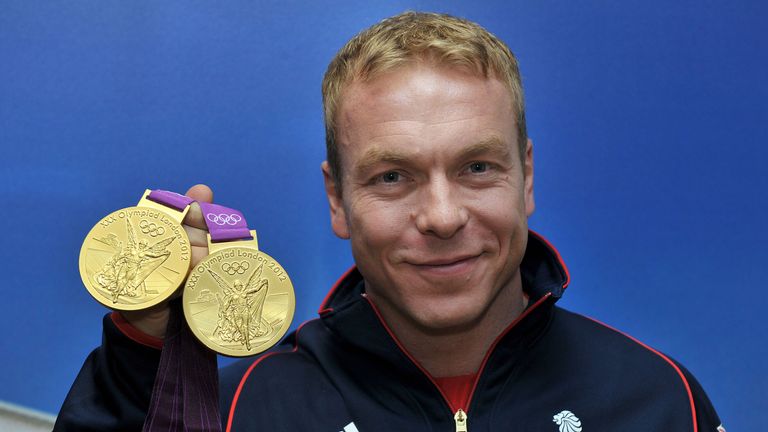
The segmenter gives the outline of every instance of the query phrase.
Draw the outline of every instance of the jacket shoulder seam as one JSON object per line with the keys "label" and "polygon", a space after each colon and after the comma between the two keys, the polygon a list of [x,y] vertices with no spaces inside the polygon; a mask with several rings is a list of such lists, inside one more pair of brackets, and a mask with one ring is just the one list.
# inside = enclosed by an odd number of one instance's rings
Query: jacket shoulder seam
{"label": "jacket shoulder seam", "polygon": [[585,318],[626,338],[659,357],[667,363],[676,372],[683,384],[687,395],[691,412],[693,432],[698,432],[698,428],[695,404],[690,384],[684,373],[676,363],[666,355],[648,345],[634,337],[626,333],[600,321],[591,317],[582,315]]}
{"label": "jacket shoulder seam", "polygon": [[231,432],[234,415],[239,397],[244,387],[246,382],[255,368],[257,366],[264,360],[270,357],[282,354],[295,354],[298,350],[298,339],[300,330],[308,323],[319,320],[316,318],[311,320],[306,321],[299,326],[296,331],[296,336],[293,348],[289,351],[278,351],[269,353],[258,358],[248,367],[241,378],[233,396],[228,415],[226,428],[226,432]]}

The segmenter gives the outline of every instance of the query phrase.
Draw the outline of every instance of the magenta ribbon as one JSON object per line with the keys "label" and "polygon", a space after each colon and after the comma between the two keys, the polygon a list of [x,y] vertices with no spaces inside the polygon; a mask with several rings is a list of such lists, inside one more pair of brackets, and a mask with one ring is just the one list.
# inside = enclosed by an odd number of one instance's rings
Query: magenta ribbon
{"label": "magenta ribbon", "polygon": [[199,202],[204,218],[213,242],[218,242],[252,238],[245,219],[243,215],[240,211],[216,204]]}
{"label": "magenta ribbon", "polygon": [[175,192],[163,190],[153,190],[147,197],[148,199],[178,210],[178,211],[182,211],[195,200],[192,199],[184,195],[179,194]]}
{"label": "magenta ribbon", "polygon": [[[162,350],[159,368],[154,383],[149,409],[142,432],[204,432],[220,432],[222,428],[218,393],[219,389],[217,359],[216,354],[204,346],[195,338],[184,319],[181,301],[175,300],[170,303],[170,315]],[[224,241],[232,236],[243,236],[243,227],[246,237],[250,236],[245,220],[240,212],[221,206],[217,206],[209,212],[204,211],[204,218],[209,214],[216,215],[223,224],[208,223],[212,238]],[[151,200],[181,211],[194,201],[190,198],[170,191],[154,190],[147,197]],[[200,203],[201,208],[209,208],[213,204]]]}
{"label": "magenta ribbon", "polygon": [[222,425],[219,407],[219,389],[217,359],[216,354],[201,344],[191,332],[183,316],[182,304],[178,299],[170,303],[170,316],[161,354],[160,362],[153,387],[149,410],[142,429],[143,432],[221,432]]}
{"label": "magenta ribbon", "polygon": [[[243,215],[240,211],[217,204],[202,202],[198,202],[213,242],[218,242],[252,238],[246,221]],[[182,211],[195,200],[183,195],[174,192],[162,190],[152,190],[148,196],[148,199],[170,207],[180,211]]]}

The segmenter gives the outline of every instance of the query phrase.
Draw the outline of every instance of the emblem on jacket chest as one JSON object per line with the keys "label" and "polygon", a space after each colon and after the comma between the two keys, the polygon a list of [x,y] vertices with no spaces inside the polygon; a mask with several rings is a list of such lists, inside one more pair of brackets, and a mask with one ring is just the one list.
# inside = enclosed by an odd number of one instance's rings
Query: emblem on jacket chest
{"label": "emblem on jacket chest", "polygon": [[553,416],[553,422],[557,424],[559,428],[559,432],[582,432],[582,427],[580,419],[571,412],[567,410],[564,410],[559,413]]}

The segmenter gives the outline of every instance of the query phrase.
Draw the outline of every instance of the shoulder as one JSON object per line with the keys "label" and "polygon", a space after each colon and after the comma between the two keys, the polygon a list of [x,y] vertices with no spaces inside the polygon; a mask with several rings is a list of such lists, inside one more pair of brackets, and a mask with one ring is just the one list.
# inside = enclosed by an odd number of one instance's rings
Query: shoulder
{"label": "shoulder", "polygon": [[645,418],[657,424],[673,424],[683,419],[696,430],[716,430],[719,420],[704,391],[692,375],[680,364],[668,355],[657,350],[634,337],[597,320],[556,307],[544,345],[548,355],[557,358],[559,365],[554,368],[564,375],[579,375],[570,381],[584,387],[592,398],[610,400],[614,406],[620,406],[638,412],[636,418]]}
{"label": "shoulder", "polygon": [[628,366],[641,366],[650,372],[658,372],[663,371],[676,375],[680,379],[684,378],[678,366],[671,358],[634,337],[603,322],[556,307],[551,324],[551,336],[561,349],[567,352],[574,351],[583,352],[588,351],[589,355],[578,358],[591,363],[598,362],[602,364],[613,365],[624,372]]}
{"label": "shoulder", "polygon": [[[315,411],[332,410],[334,405],[340,406],[340,397],[313,354],[313,345],[319,343],[319,332],[324,332],[323,327],[319,320],[311,320],[303,324],[295,331],[286,337],[280,345],[256,357],[242,360],[220,370],[221,407],[223,416],[231,423],[250,429],[274,425],[270,423],[261,424],[262,421],[274,421],[275,416],[285,419],[290,418],[299,423],[304,421],[305,417],[295,415],[299,405],[306,414]],[[292,423],[294,430],[305,429]]]}
{"label": "shoulder", "polygon": [[223,397],[233,397],[238,391],[242,392],[244,388],[254,384],[265,385],[278,380],[283,387],[289,385],[293,382],[319,373],[320,369],[314,357],[309,353],[308,346],[316,342],[314,333],[316,334],[321,323],[317,320],[311,320],[300,325],[298,329],[288,334],[280,344],[257,356],[244,359],[223,368],[219,371],[221,391]]}
{"label": "shoulder", "polygon": [[613,378],[628,385],[641,383],[656,384],[660,387],[679,390],[682,395],[690,392],[688,377],[676,362],[662,352],[623,332],[597,320],[556,307],[550,326],[548,347],[569,360],[570,367],[584,374]]}

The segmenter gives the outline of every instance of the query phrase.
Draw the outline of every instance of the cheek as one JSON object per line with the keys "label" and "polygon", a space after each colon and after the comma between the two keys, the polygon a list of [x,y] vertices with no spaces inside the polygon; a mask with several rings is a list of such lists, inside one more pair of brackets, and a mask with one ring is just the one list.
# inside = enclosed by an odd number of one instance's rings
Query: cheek
{"label": "cheek", "polygon": [[502,251],[510,247],[510,243],[515,243],[521,235],[527,232],[527,219],[525,213],[525,203],[518,197],[511,199],[508,193],[497,194],[474,204],[471,212],[474,217],[476,230],[472,234],[497,244]]}
{"label": "cheek", "polygon": [[359,202],[352,206],[350,222],[353,240],[363,241],[367,247],[382,247],[390,245],[407,230],[409,218],[407,210],[391,203]]}

